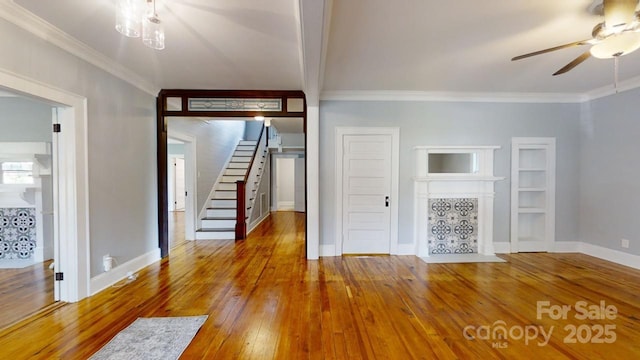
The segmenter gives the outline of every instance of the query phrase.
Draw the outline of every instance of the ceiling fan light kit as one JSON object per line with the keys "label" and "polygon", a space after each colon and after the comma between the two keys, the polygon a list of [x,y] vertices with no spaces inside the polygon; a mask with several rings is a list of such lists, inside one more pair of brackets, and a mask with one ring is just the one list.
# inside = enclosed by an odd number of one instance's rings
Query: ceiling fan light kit
{"label": "ceiling fan light kit", "polygon": [[155,0],[116,0],[115,30],[128,37],[140,37],[142,34],[142,40],[145,45],[156,50],[161,50],[165,48],[165,35],[163,26],[156,12]]}
{"label": "ceiling fan light kit", "polygon": [[640,48],[640,12],[635,12],[638,5],[638,0],[602,0],[602,8],[604,15],[604,22],[598,24],[593,28],[592,35],[594,38],[553,47],[514,57],[512,61],[519,60],[538,55],[558,50],[577,46],[588,45],[592,45],[590,49],[553,74],[554,76],[566,73],[592,56],[599,59],[605,59],[616,58],[634,52]]}

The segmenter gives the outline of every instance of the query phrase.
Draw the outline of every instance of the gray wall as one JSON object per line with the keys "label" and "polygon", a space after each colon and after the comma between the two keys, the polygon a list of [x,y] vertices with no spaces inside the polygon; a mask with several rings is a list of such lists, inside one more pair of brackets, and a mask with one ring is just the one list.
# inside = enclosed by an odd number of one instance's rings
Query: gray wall
{"label": "gray wall", "polygon": [[264,123],[263,121],[245,121],[245,128],[243,140],[252,140],[257,141],[259,138],[261,131],[263,127]]}
{"label": "gray wall", "polygon": [[415,157],[413,147],[419,145],[498,145],[503,147],[495,152],[495,175],[507,178],[496,183],[494,241],[509,242],[510,212],[510,137],[520,136],[535,137],[557,137],[556,241],[578,241],[578,187],[580,106],[576,104],[539,104],[427,102],[354,102],[322,101],[320,108],[320,234],[321,244],[335,244],[335,127],[342,126],[400,127],[399,198],[399,243],[404,244],[413,242],[413,181]]}
{"label": "gray wall", "polygon": [[286,147],[287,146],[299,146],[301,147],[305,145],[304,139],[305,141],[304,134],[302,133],[280,133],[280,135],[282,139],[282,145]]}
{"label": "gray wall", "polygon": [[200,211],[209,199],[209,195],[220,173],[223,169],[239,141],[243,138],[245,131],[245,121],[223,120],[219,120],[203,122],[195,118],[188,118],[168,117],[167,120],[169,136],[171,136],[171,132],[177,132],[197,138],[196,139],[196,158],[198,171],[196,185],[197,183],[197,196],[196,201],[197,211]]}
{"label": "gray wall", "polygon": [[[638,158],[640,151],[640,119],[635,105],[640,94],[640,89],[630,91],[595,100],[588,104],[584,105],[581,132],[580,215],[580,239],[585,242],[633,254],[640,255],[640,231],[636,225],[637,215],[640,211],[640,186],[637,181],[640,177],[640,168]],[[621,246],[621,238],[630,239],[630,248],[624,250]]]}
{"label": "gray wall", "polygon": [[108,253],[117,258],[118,263],[123,263],[158,248],[157,208],[155,96],[149,94],[13,25],[4,19],[0,20],[0,68],[53,86],[87,98],[88,130],[89,213],[91,277],[102,272],[102,256]]}

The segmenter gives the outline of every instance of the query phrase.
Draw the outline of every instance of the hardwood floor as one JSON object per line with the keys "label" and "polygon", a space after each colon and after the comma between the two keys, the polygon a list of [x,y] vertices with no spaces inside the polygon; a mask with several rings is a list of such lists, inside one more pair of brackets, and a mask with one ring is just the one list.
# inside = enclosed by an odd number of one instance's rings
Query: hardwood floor
{"label": "hardwood floor", "polygon": [[185,212],[183,211],[173,211],[169,213],[168,229],[169,235],[169,247],[173,248],[180,245],[185,242],[185,220],[184,222]]}
{"label": "hardwood floor", "polygon": [[[244,241],[189,241],[174,249],[169,258],[145,268],[137,280],[122,287],[108,289],[91,298],[53,310],[48,314],[20,323],[0,333],[0,354],[7,359],[86,359],[138,317],[208,315],[208,319],[183,355],[183,359],[483,359],[640,359],[640,272],[580,254],[518,254],[503,256],[509,263],[427,264],[413,256],[336,257],[307,262],[304,256],[304,214],[275,213]],[[618,308],[615,318],[583,320],[575,318],[582,313],[579,301]],[[571,305],[567,318],[554,320],[546,313],[538,320],[536,314],[538,301],[549,301],[551,305]],[[534,327],[553,333],[545,346],[542,334],[525,343],[523,332],[532,336]],[[611,343],[579,343],[583,340],[616,340]],[[506,329],[506,339],[498,338],[500,326]],[[580,330],[572,338],[569,329],[574,325]],[[607,332],[596,336],[605,325],[610,325]],[[564,343],[567,336],[578,343]]]}
{"label": "hardwood floor", "polygon": [[53,270],[49,269],[52,259],[45,262],[19,269],[0,269],[0,329],[18,321],[54,303],[53,282]]}

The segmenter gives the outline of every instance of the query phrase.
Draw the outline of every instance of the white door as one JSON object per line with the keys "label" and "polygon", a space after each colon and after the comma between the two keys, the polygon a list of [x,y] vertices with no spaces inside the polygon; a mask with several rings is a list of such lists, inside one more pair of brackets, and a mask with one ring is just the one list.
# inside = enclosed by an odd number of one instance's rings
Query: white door
{"label": "white door", "polygon": [[305,158],[295,158],[295,186],[294,201],[294,210],[297,212],[305,212]]}
{"label": "white door", "polygon": [[385,134],[373,135],[343,135],[342,140],[343,151],[342,160],[342,231],[342,254],[390,253],[390,246],[391,210],[390,206],[392,187],[392,136]]}
{"label": "white door", "polygon": [[175,158],[174,175],[174,198],[175,204],[174,211],[185,211],[185,162],[184,158]]}
{"label": "white door", "polygon": [[295,168],[294,170],[295,163],[293,158],[282,158],[278,157],[276,161],[276,181],[277,211],[290,211],[294,210],[295,198]]}

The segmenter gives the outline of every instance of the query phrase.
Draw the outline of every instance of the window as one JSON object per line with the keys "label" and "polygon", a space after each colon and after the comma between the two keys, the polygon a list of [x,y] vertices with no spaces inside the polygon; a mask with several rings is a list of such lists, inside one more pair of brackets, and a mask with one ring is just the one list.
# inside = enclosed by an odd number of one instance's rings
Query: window
{"label": "window", "polygon": [[23,161],[6,161],[1,163],[0,171],[2,175],[2,184],[34,184],[33,171],[33,162]]}

